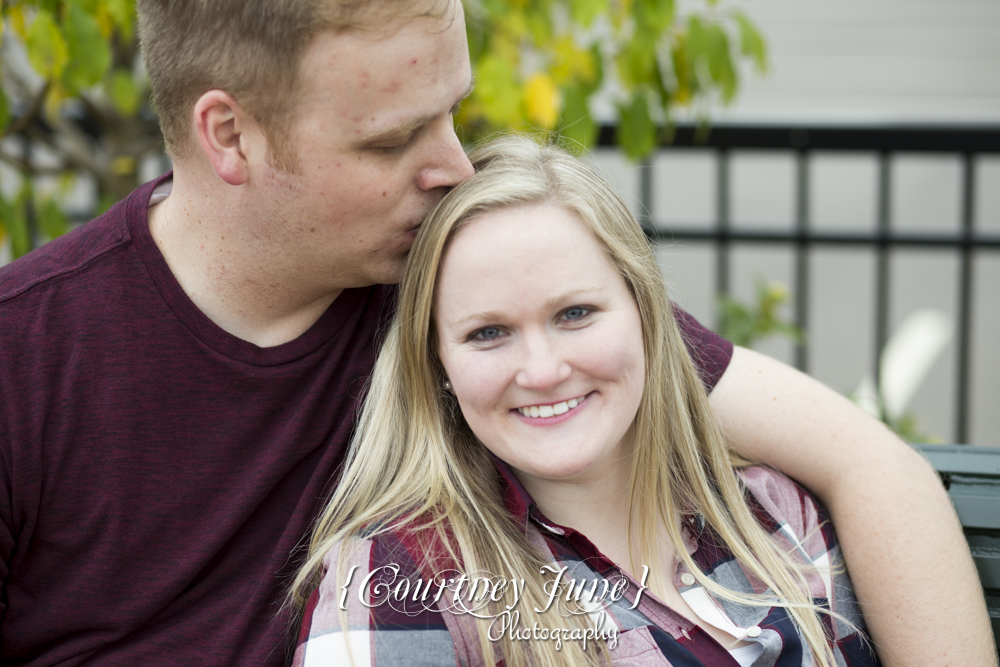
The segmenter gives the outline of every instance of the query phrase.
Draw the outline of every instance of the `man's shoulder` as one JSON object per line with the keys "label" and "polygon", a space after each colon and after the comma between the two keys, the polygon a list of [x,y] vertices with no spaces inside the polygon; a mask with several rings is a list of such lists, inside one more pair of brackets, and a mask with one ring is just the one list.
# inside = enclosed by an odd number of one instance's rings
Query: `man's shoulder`
{"label": "man's shoulder", "polygon": [[87,280],[90,268],[104,258],[131,244],[128,220],[129,209],[136,206],[137,201],[142,202],[143,191],[151,187],[147,183],[103,214],[72,231],[40,247],[0,269],[0,309],[36,292],[44,291],[46,287],[74,280]]}

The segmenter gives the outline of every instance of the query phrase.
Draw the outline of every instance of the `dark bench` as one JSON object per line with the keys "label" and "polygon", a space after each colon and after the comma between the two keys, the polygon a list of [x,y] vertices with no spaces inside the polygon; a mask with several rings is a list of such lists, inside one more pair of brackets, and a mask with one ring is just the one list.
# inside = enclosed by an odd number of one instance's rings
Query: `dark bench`
{"label": "dark bench", "polygon": [[985,594],[995,641],[1000,651],[1000,447],[957,445],[933,445],[919,444],[913,446],[926,457],[940,475],[955,507],[971,550]]}

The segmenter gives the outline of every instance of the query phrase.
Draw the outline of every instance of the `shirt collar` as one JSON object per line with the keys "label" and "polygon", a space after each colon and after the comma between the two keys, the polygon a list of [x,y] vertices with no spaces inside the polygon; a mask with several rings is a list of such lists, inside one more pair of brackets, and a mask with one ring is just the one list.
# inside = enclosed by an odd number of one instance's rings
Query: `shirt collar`
{"label": "shirt collar", "polygon": [[[618,567],[601,553],[586,536],[570,527],[560,525],[544,516],[530,494],[516,476],[510,466],[494,455],[493,458],[499,474],[504,483],[504,504],[520,530],[526,532],[529,528],[529,521],[533,522],[542,529],[543,534],[548,534],[550,547],[555,555],[565,551],[562,555],[574,555],[588,561],[596,570],[604,572]],[[559,546],[564,542],[571,551],[566,551],[566,546]]]}
{"label": "shirt collar", "polygon": [[503,498],[506,509],[508,510],[518,526],[522,531],[526,529],[529,518],[536,509],[536,505],[528,491],[524,487],[513,471],[504,461],[493,455],[493,459],[503,484]]}
{"label": "shirt collar", "polygon": [[[503,498],[505,506],[522,532],[527,530],[529,521],[533,521],[550,534],[564,538],[584,559],[603,561],[609,567],[615,567],[614,563],[609,560],[581,533],[570,527],[562,526],[545,517],[530,494],[507,464],[493,454],[493,459],[503,484]],[[688,515],[682,522],[682,534],[686,550],[692,555],[699,550],[699,546],[705,537],[705,527],[704,518],[699,515]]]}

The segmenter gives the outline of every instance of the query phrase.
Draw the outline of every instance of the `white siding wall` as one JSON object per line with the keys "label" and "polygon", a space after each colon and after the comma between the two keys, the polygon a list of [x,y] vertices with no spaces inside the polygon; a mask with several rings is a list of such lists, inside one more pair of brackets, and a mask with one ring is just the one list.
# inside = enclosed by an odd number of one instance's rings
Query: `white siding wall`
{"label": "white siding wall", "polygon": [[748,77],[736,106],[718,116],[743,119],[886,120],[1000,120],[1000,3],[996,0],[740,0],[739,4],[761,25],[772,53],[772,70],[764,79]]}

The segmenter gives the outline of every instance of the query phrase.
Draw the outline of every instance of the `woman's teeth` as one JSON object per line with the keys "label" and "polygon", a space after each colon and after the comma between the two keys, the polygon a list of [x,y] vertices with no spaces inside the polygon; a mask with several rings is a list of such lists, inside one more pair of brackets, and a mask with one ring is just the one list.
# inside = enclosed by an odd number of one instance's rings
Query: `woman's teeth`
{"label": "woman's teeth", "polygon": [[550,417],[563,414],[575,407],[585,399],[585,395],[580,397],[571,399],[559,403],[548,405],[537,405],[517,408],[518,412],[525,417]]}

